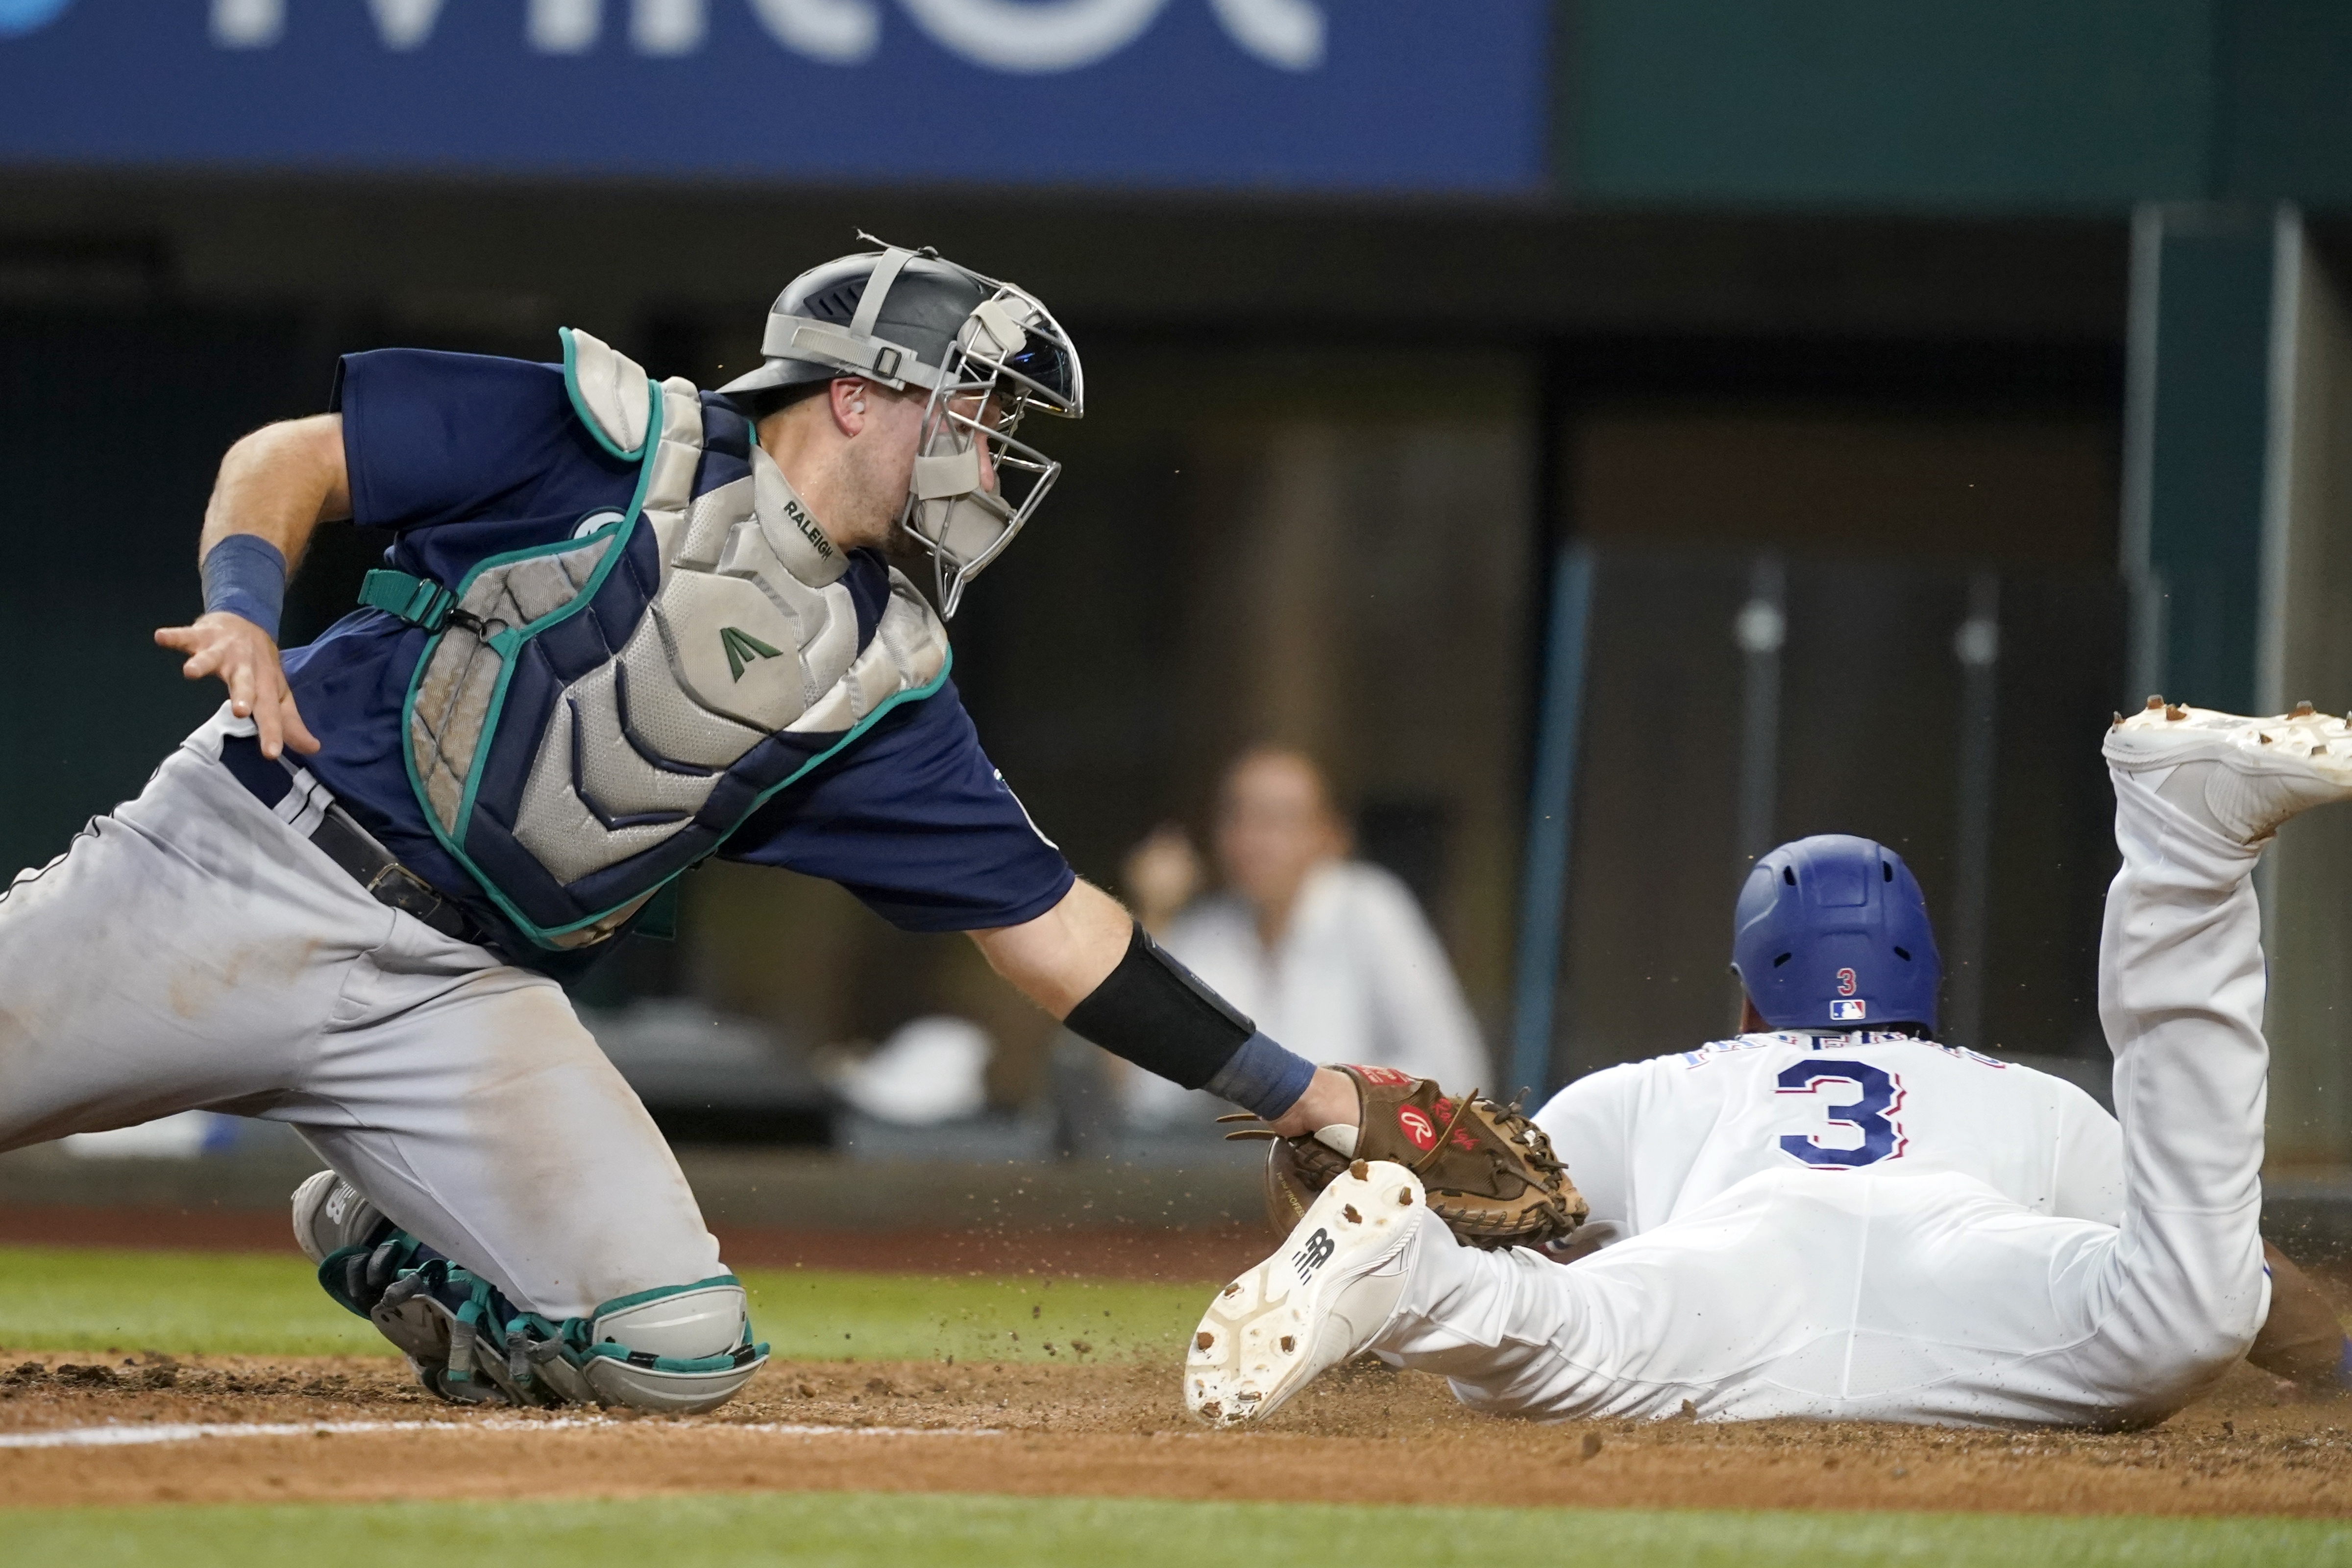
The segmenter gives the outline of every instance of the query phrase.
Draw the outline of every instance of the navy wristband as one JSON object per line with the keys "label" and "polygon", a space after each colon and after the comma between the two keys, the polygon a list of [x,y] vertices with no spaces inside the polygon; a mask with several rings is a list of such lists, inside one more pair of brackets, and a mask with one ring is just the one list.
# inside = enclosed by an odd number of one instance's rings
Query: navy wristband
{"label": "navy wristband", "polygon": [[257,534],[233,533],[220,540],[204,557],[200,569],[205,612],[229,612],[257,625],[275,641],[278,634],[287,574],[285,557],[278,548]]}
{"label": "navy wristband", "polygon": [[1303,1095],[1316,1070],[1312,1063],[1284,1047],[1261,1031],[1254,1033],[1204,1086],[1207,1090],[1271,1121],[1287,1112]]}

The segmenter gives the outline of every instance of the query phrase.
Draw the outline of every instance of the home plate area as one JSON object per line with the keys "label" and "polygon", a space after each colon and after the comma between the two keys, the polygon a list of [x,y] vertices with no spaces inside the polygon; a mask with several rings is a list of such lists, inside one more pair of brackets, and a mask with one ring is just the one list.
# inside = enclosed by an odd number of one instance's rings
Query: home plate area
{"label": "home plate area", "polygon": [[2271,1382],[2242,1368],[2218,1394],[2149,1432],[2115,1435],[1969,1432],[1793,1423],[1721,1426],[1685,1421],[1530,1425],[1464,1412],[1438,1379],[1365,1363],[1337,1369],[1258,1429],[1213,1434],[1183,1415],[1175,1368],[1158,1356],[1107,1364],[797,1362],[771,1364],[740,1399],[709,1416],[669,1419],[615,1411],[466,1411],[433,1402],[383,1357],[172,1357],[9,1352],[0,1373],[0,1507],[151,1502],[357,1501],[764,1491],[895,1491],[1305,1501],[1358,1495],[1372,1476],[1384,1501],[1570,1506],[1944,1510],[2038,1513],[2342,1515],[2352,1508],[2352,1400],[2280,1404]]}

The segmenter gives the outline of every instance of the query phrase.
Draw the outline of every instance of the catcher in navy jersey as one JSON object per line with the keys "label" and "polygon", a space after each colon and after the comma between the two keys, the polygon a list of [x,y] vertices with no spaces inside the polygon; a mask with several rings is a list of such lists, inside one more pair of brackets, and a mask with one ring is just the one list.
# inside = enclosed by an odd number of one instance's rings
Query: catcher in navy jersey
{"label": "catcher in navy jersey", "polygon": [[[707,1410],[744,1385],[765,1356],[685,1180],[645,1110],[578,1022],[555,978],[610,950],[685,869],[714,855],[831,878],[903,929],[969,931],[1000,973],[1079,1033],[1177,1082],[1211,1089],[1294,1134],[1351,1125],[1354,1085],[1286,1051],[1162,955],[1112,899],[1076,878],[992,767],[956,696],[942,616],[1031,519],[1059,468],[1023,435],[1028,416],[1080,416],[1084,376],[1074,342],[1034,295],[924,252],[881,246],[803,273],[769,311],[761,367],[714,392],[659,380],[585,331],[563,331],[560,363],[389,349],[344,358],[329,413],[258,429],[227,452],[202,527],[203,616],[155,636],[229,700],[163,763],[147,787],[0,899],[0,983],[10,1001],[0,1059],[0,1149],[203,1106],[291,1123],[330,1165],[294,1194],[294,1229],[334,1299],[373,1321],[446,1399]],[[393,536],[355,610],[310,646],[280,651],[276,640],[286,575],[317,527],[344,519]],[[901,534],[933,558],[938,610],[883,558]]]}

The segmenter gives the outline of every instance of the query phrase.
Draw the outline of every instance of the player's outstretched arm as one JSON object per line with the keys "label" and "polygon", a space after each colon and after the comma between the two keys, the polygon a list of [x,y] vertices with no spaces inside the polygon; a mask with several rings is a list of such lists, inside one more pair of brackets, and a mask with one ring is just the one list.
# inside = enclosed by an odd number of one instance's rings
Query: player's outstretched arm
{"label": "player's outstretched arm", "polygon": [[996,972],[1056,1019],[1064,1019],[1113,972],[1129,945],[1132,918],[1115,898],[1080,879],[1051,910],[1020,925],[971,931],[971,936]]}
{"label": "player's outstretched arm", "polygon": [[269,425],[237,440],[225,456],[207,507],[198,552],[205,581],[206,611],[188,626],[158,628],[156,644],[186,655],[183,674],[189,679],[219,678],[228,689],[233,712],[254,719],[264,754],[275,758],[289,743],[299,752],[315,752],[320,744],[305,725],[285,681],[278,645],[278,612],[285,580],[320,522],[349,518],[352,509],[340,415],[325,415]]}
{"label": "player's outstretched arm", "polygon": [[[1163,1077],[1191,1087],[1208,1087],[1265,1115],[1278,1131],[1304,1133],[1335,1123],[1355,1124],[1358,1110],[1352,1083],[1329,1068],[1311,1068],[1254,1031],[1255,1027],[1159,951],[1115,898],[1079,879],[1053,909],[1024,924],[970,932],[995,972],[1076,1033]],[[1272,1096],[1271,1102],[1258,1103],[1255,1090]],[[1302,1087],[1285,1072],[1294,1066]]]}

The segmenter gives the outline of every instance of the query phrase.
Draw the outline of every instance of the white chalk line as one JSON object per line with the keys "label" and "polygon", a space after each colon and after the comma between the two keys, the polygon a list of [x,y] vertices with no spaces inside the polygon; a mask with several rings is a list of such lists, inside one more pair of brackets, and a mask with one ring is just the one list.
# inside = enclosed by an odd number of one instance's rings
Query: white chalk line
{"label": "white chalk line", "polygon": [[[166,1444],[215,1438],[268,1437],[412,1433],[530,1432],[634,1427],[640,1423],[593,1417],[562,1417],[540,1420],[492,1417],[475,1421],[356,1421],[304,1423],[121,1424],[0,1434],[0,1448],[97,1447]],[[779,1423],[710,1423],[684,1427],[648,1429],[795,1436],[1001,1436],[1002,1429],[860,1426]]]}

